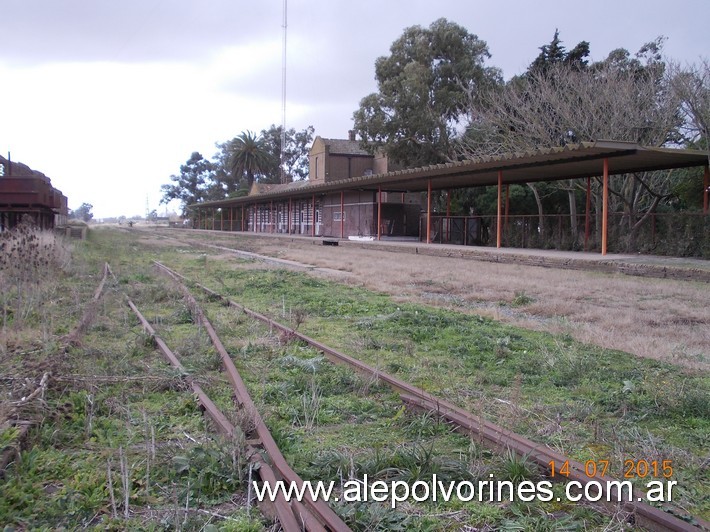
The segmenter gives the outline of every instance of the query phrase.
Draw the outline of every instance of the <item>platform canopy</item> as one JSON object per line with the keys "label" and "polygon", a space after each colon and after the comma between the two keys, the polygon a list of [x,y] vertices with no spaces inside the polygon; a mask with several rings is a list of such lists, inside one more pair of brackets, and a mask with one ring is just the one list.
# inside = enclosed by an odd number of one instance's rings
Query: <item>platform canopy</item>
{"label": "platform canopy", "polygon": [[525,152],[394,171],[382,174],[356,177],[323,183],[296,182],[285,186],[278,186],[257,195],[194,204],[189,207],[220,207],[235,206],[265,199],[272,200],[347,190],[373,190],[410,192],[498,185],[502,173],[502,185],[544,181],[550,181],[601,176],[603,172],[603,160],[608,160],[609,174],[614,175],[628,173],[704,166],[708,164],[710,153],[696,150],[644,147],[635,143],[615,141],[595,141]]}

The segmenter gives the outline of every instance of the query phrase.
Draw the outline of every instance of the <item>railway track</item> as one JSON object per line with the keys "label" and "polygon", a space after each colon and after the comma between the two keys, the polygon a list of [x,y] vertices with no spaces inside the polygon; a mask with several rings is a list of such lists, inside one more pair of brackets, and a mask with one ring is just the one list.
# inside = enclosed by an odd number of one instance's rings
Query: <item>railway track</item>
{"label": "railway track", "polygon": [[[490,448],[499,452],[508,450],[536,464],[544,470],[549,471],[551,462],[569,464],[569,473],[564,480],[578,482],[583,486],[597,480],[603,492],[603,500],[616,498],[618,486],[610,485],[611,477],[599,475],[588,475],[584,464],[567,458],[549,448],[488,421],[389,374],[381,371],[322,343],[296,330],[248,308],[198,283],[194,283],[182,275],[158,261],[153,261],[159,270],[178,282],[180,287],[192,306],[199,308],[195,300],[185,285],[189,284],[198,288],[209,296],[263,323],[272,329],[304,342],[322,353],[334,363],[348,366],[361,374],[384,382],[397,392],[404,403],[412,408],[434,413],[449,422],[459,431],[476,438]],[[624,503],[623,509],[631,514],[634,524],[649,530],[693,531],[710,529],[710,524],[687,516],[681,518],[658,509],[645,502],[645,494],[635,490],[633,495],[634,501]],[[220,351],[223,361],[230,358],[225,351]],[[210,336],[217,334],[207,329]],[[204,317],[203,312],[197,311],[198,315]]]}
{"label": "railway track", "polygon": [[[220,356],[240,408],[250,417],[254,427],[253,434],[246,434],[248,446],[247,451],[250,462],[258,464],[258,474],[262,481],[275,485],[279,479],[302,487],[303,481],[288,464],[258,412],[242,379],[213,327],[194,299],[188,292],[184,293],[199,324],[204,327]],[[301,503],[295,500],[287,501],[283,493],[279,491],[277,499],[273,504],[274,509],[283,530],[287,532],[295,532],[303,530],[310,532],[319,532],[329,530],[333,532],[345,532],[351,530],[324,501],[313,499],[309,493],[305,493]],[[236,428],[209,397],[195,380],[188,376],[186,380],[192,389],[206,413],[224,435],[234,437]],[[184,373],[184,369],[180,361],[130,299],[126,302],[140,321],[143,328],[151,337],[162,354],[172,366]]]}

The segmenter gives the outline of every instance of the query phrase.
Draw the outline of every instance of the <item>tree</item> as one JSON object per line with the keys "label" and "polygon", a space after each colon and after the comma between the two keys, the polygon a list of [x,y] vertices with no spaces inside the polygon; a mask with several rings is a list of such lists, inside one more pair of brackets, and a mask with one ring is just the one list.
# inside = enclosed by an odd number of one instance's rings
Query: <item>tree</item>
{"label": "tree", "polygon": [[185,164],[180,166],[180,174],[171,176],[172,184],[161,185],[163,196],[160,204],[166,204],[173,200],[180,200],[183,217],[187,214],[187,205],[210,199],[221,199],[225,194],[216,186],[214,178],[215,170],[213,163],[207,160],[198,152],[193,152]]}
{"label": "tree", "polygon": [[392,161],[409,167],[449,161],[454,155],[451,140],[457,136],[470,98],[478,93],[481,87],[500,83],[500,72],[496,69],[484,67],[484,61],[490,57],[486,43],[459,25],[442,18],[431,24],[429,28],[414,26],[405,29],[403,35],[392,44],[389,56],[376,59],[375,68],[378,91],[363,98],[358,109],[353,116],[355,130],[363,140],[363,144],[372,151],[383,149]]}
{"label": "tree", "polygon": [[671,81],[671,88],[679,101],[681,113],[684,120],[682,130],[685,142],[692,145],[698,145],[707,149],[710,145],[710,61],[706,58],[698,65],[694,65],[684,68],[676,63],[669,64],[669,74]]}
{"label": "tree", "polygon": [[[568,142],[590,141],[609,139],[634,142],[646,146],[660,146],[677,142],[680,123],[678,100],[670,90],[661,53],[662,40],[658,39],[641,48],[633,59],[626,50],[614,50],[605,61],[581,68],[563,60],[551,61],[544,68],[534,63],[525,75],[508,83],[503,91],[490,92],[485,106],[472,101],[469,133],[460,146],[460,153],[467,158],[503,153],[509,153],[563,145]],[[614,182],[618,185],[610,189],[624,210],[628,226],[628,250],[634,249],[636,234],[649,215],[670,196],[671,184],[668,173],[627,174]],[[563,183],[569,195],[570,214],[574,216],[576,203],[573,184]]]}
{"label": "tree", "polygon": [[93,219],[93,212],[92,214],[93,205],[86,203],[82,203],[80,207],[72,211],[71,216],[72,218],[81,220],[85,222],[88,222]]}
{"label": "tree", "polygon": [[246,176],[246,184],[247,190],[250,190],[255,180],[259,177],[265,176],[273,162],[270,160],[271,156],[267,149],[264,139],[261,135],[258,136],[250,131],[243,132],[230,141],[227,149],[229,154],[228,164],[230,171],[236,182]]}
{"label": "tree", "polygon": [[[309,151],[313,141],[314,126],[309,126],[302,131],[297,132],[293,127],[285,131],[285,146],[283,152],[284,157],[283,164],[284,182],[290,182],[304,179],[308,176],[309,168]],[[263,182],[276,183],[282,183],[281,166],[280,162],[281,152],[282,126],[271,125],[269,129],[261,131],[260,136],[263,140],[264,149],[269,153],[269,165],[264,174]]]}
{"label": "tree", "polygon": [[528,71],[544,71],[554,65],[563,64],[578,69],[584,69],[587,65],[587,58],[589,55],[589,43],[586,41],[582,41],[575,46],[571,51],[567,52],[559,38],[559,30],[556,29],[554,36],[550,44],[540,47],[541,52],[530,66]]}

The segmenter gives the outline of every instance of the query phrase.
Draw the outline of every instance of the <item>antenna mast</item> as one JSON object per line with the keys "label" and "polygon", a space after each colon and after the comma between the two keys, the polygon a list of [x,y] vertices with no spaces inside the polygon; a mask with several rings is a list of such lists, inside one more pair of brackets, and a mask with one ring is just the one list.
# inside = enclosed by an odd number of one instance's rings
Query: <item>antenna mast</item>
{"label": "antenna mast", "polygon": [[282,119],[281,140],[280,159],[281,183],[286,183],[285,155],[286,129],[286,79],[287,35],[287,0],[283,0],[283,22],[282,26],[283,30],[282,67]]}

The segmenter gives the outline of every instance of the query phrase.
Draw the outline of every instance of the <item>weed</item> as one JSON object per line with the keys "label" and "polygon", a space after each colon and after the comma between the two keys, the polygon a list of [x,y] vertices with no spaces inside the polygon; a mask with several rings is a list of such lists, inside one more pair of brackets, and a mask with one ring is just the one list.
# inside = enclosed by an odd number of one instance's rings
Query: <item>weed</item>
{"label": "weed", "polygon": [[341,517],[355,529],[374,531],[403,531],[412,530],[412,517],[406,514],[393,509],[385,505],[376,503],[367,503],[366,502],[337,506],[336,508]]}
{"label": "weed", "polygon": [[512,450],[508,449],[505,454],[502,465],[502,472],[501,479],[508,480],[514,483],[518,483],[527,480],[534,480],[539,476],[539,472],[534,464],[531,463],[526,456],[520,456],[514,453]]}
{"label": "weed", "polygon": [[419,415],[412,415],[404,421],[405,425],[404,428],[405,432],[414,436],[419,439],[447,433],[452,429],[437,413],[428,411]]}
{"label": "weed", "polygon": [[557,515],[549,514],[538,506],[532,505],[522,505],[518,503],[512,506],[511,511],[513,518],[504,520],[502,524],[502,529],[508,531],[514,531],[518,530],[522,531],[541,532],[562,532],[579,530],[579,524],[573,521],[572,516],[566,515]]}
{"label": "weed", "polygon": [[304,359],[293,355],[286,355],[280,359],[282,366],[288,368],[297,368],[310,373],[315,374],[321,367],[324,361],[322,356]]}
{"label": "weed", "polygon": [[302,413],[301,423],[306,430],[310,430],[314,427],[320,411],[321,405],[321,393],[314,379],[311,382],[310,390],[306,390],[301,397]]}
{"label": "weed", "polygon": [[524,290],[520,291],[516,291],[513,299],[511,303],[512,307],[519,307],[531,304],[531,303],[535,302],[534,298],[527,295]]}

